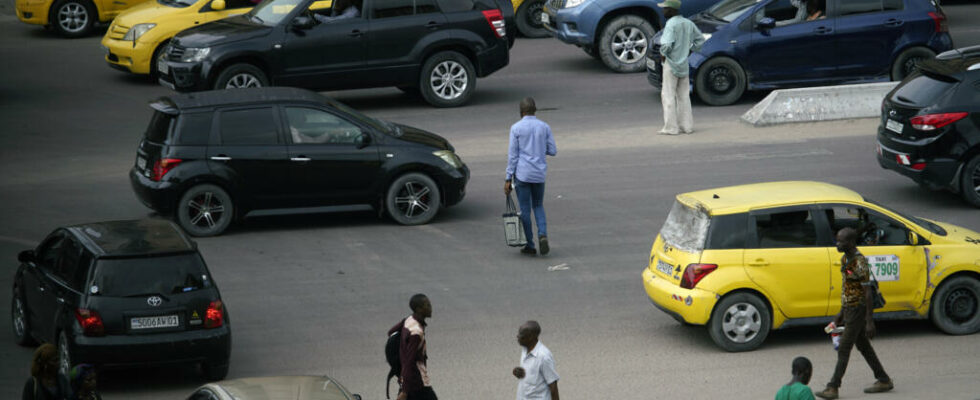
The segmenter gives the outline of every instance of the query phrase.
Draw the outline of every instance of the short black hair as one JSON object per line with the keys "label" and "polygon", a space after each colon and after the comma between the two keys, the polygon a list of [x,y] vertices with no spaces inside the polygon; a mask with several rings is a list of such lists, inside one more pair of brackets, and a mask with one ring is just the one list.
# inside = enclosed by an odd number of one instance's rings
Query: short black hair
{"label": "short black hair", "polygon": [[792,375],[801,375],[808,371],[812,372],[812,364],[810,360],[805,357],[801,356],[795,358],[792,363]]}
{"label": "short black hair", "polygon": [[523,324],[520,330],[525,331],[537,337],[541,334],[541,329],[540,325],[537,321],[533,320],[529,320]]}
{"label": "short black hair", "polygon": [[529,115],[534,115],[536,111],[536,105],[534,99],[531,97],[525,97],[520,103],[520,110],[522,114]]}
{"label": "short black hair", "polygon": [[844,227],[838,231],[838,235],[843,235],[844,239],[850,242],[856,242],[858,237],[858,233],[854,228],[848,227]]}
{"label": "short black hair", "polygon": [[410,308],[413,312],[417,311],[422,305],[425,300],[427,300],[427,295],[419,293],[412,296],[409,303]]}

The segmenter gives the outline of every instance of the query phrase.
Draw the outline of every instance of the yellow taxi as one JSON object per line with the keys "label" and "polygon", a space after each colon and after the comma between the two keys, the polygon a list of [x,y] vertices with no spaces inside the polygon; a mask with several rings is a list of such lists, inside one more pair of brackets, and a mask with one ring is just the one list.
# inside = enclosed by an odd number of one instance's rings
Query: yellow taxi
{"label": "yellow taxi", "polygon": [[544,28],[541,16],[543,9],[546,0],[511,0],[513,8],[515,12],[515,20],[516,26],[519,32],[526,37],[533,38],[549,37],[548,31]]}
{"label": "yellow taxi", "polygon": [[56,31],[66,37],[79,37],[89,34],[94,28],[96,22],[107,22],[126,9],[148,0],[15,0],[16,13],[19,20],[25,23],[39,25],[50,26]]}
{"label": "yellow taxi", "polygon": [[840,228],[851,227],[859,230],[858,250],[866,256],[887,304],[874,312],[877,318],[929,318],[941,330],[949,334],[971,334],[980,330],[980,233],[956,226],[902,214],[865,198],[851,190],[826,183],[797,181],[750,184],[679,194],[650,252],[648,266],[641,272],[645,291],[655,306],[685,324],[706,325],[712,340],[726,351],[747,351],[759,347],[773,328],[827,323],[841,308],[840,254],[836,249],[833,236]]}

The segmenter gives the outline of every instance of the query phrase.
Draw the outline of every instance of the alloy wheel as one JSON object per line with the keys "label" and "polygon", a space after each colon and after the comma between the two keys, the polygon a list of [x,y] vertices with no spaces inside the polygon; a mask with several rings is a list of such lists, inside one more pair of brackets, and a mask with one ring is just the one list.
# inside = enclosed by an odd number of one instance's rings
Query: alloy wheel
{"label": "alloy wheel", "polygon": [[22,337],[26,336],[26,318],[24,309],[23,304],[19,296],[15,296],[14,300],[13,317],[13,325],[15,332],[18,337]]}
{"label": "alloy wheel", "polygon": [[420,214],[423,214],[429,210],[431,206],[430,188],[418,182],[410,181],[405,183],[395,198],[395,204],[399,212],[408,218],[412,218]]}
{"label": "alloy wheel", "polygon": [[226,89],[243,88],[249,88],[262,87],[262,83],[258,78],[251,74],[244,73],[240,73],[231,77],[228,81],[225,87]]}
{"label": "alloy wheel", "polygon": [[66,32],[74,33],[78,33],[84,30],[88,23],[89,15],[87,10],[82,4],[71,2],[64,5],[59,9],[57,18],[59,26]]}
{"label": "alloy wheel", "polygon": [[722,324],[722,333],[731,341],[737,343],[746,343],[755,338],[762,328],[762,321],[760,313],[752,304],[746,303],[737,303],[728,308],[723,315]]}
{"label": "alloy wheel", "polygon": [[613,38],[611,45],[615,57],[621,62],[631,64],[641,60],[645,55],[647,47],[647,38],[641,30],[635,27],[626,27],[616,32]]}
{"label": "alloy wheel", "polygon": [[225,208],[220,199],[211,192],[207,191],[201,193],[188,201],[188,216],[191,224],[209,230],[213,229],[224,216],[225,212]]}
{"label": "alloy wheel", "polygon": [[439,97],[445,100],[452,100],[461,96],[467,88],[468,84],[468,76],[465,66],[454,60],[447,60],[439,63],[432,71],[430,75],[430,85],[434,93]]}
{"label": "alloy wheel", "polygon": [[973,292],[966,288],[961,288],[950,293],[943,305],[945,310],[945,314],[952,320],[957,323],[962,323],[970,320],[977,313],[978,300]]}

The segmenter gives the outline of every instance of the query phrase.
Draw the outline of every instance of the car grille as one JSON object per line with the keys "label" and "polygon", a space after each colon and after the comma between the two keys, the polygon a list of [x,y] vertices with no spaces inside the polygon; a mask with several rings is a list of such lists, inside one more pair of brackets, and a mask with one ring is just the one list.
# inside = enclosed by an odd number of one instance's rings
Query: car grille
{"label": "car grille", "polygon": [[559,10],[563,8],[565,1],[566,0],[548,0],[547,5],[548,3],[548,8],[554,10]]}
{"label": "car grille", "polygon": [[123,25],[112,24],[109,29],[108,36],[112,39],[118,40],[122,40],[127,32],[129,31],[130,27],[122,26]]}
{"label": "car grille", "polygon": [[179,61],[185,52],[185,48],[181,46],[173,44],[170,44],[166,50],[167,58],[171,60]]}

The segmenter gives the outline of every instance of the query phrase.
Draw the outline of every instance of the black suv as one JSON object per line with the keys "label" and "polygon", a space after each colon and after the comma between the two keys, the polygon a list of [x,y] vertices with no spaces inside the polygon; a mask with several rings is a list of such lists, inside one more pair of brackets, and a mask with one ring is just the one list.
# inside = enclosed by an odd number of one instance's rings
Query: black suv
{"label": "black suv", "polygon": [[352,15],[332,7],[322,8],[323,0],[266,0],[250,12],[188,29],[175,36],[157,62],[161,84],[182,91],[269,86],[291,86],[319,90],[333,90],[395,86],[409,93],[420,92],[426,101],[437,107],[451,107],[463,105],[473,93],[477,77],[484,77],[506,66],[509,61],[509,49],[514,37],[513,11],[510,0],[338,0],[333,5],[352,2],[357,11],[353,17],[339,18],[328,14]]}
{"label": "black suv", "polygon": [[303,89],[270,87],[210,91],[164,97],[150,103],[155,112],[137,152],[136,163],[130,173],[131,183],[139,199],[150,208],[165,214],[171,214],[188,233],[197,236],[210,236],[222,233],[234,219],[248,215],[293,212],[348,210],[350,205],[368,205],[387,213],[399,223],[408,225],[423,224],[432,219],[441,207],[456,204],[464,197],[469,171],[446,139],[422,130],[369,117],[327,97]]}
{"label": "black suv", "polygon": [[15,341],[21,345],[32,345],[36,341],[56,343],[60,358],[60,371],[65,374],[71,366],[81,363],[91,363],[102,366],[118,366],[181,362],[201,363],[206,377],[212,380],[221,380],[227,375],[231,346],[231,334],[228,315],[218,290],[195,244],[171,222],[159,219],[102,222],[57,228],[33,250],[21,251],[12,291],[12,327]]}
{"label": "black suv", "polygon": [[880,124],[877,135],[877,158],[880,165],[909,177],[924,186],[934,189],[946,189],[960,193],[965,200],[975,206],[980,207],[980,45],[941,53],[935,59],[920,62],[916,73],[909,76],[884,97]]}

